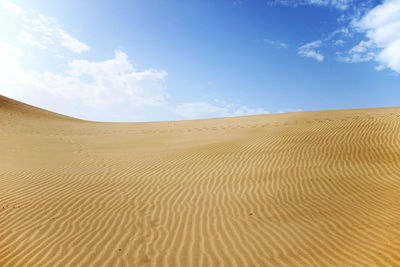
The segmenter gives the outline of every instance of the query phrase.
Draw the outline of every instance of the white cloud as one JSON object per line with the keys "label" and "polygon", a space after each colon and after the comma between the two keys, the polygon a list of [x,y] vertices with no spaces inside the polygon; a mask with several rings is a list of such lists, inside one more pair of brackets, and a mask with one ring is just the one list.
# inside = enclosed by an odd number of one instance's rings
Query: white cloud
{"label": "white cloud", "polygon": [[318,61],[318,62],[322,62],[324,58],[324,56],[316,49],[319,48],[322,44],[323,43],[319,40],[317,40],[312,42],[311,42],[301,46],[298,49],[298,53],[300,56],[312,58]]}
{"label": "white cloud", "polygon": [[[169,119],[190,119],[233,116],[239,116],[269,113],[262,108],[252,108],[232,104],[225,101],[197,102],[190,102],[173,104],[167,91],[166,78],[168,72],[152,69],[136,70],[129,59],[127,54],[121,51],[115,51],[114,56],[107,60],[90,61],[86,59],[70,60],[68,54],[60,55],[59,49],[53,51],[58,63],[57,72],[53,70],[49,71],[38,70],[36,65],[29,65],[29,55],[25,58],[20,47],[0,41],[0,92],[6,96],[63,114],[93,120],[120,121],[139,121]],[[46,50],[53,46],[64,47],[75,53],[82,53],[90,48],[72,36],[63,29],[54,18],[49,17],[31,10],[25,10],[10,2],[2,1],[2,7],[16,15],[11,18],[17,18],[23,30],[14,34],[21,43],[44,49],[40,54],[46,62],[46,53],[51,56],[51,50]],[[277,42],[273,44],[282,47],[287,47],[284,43]],[[45,64],[41,64],[40,69],[47,68]],[[64,64],[65,69],[60,71]]]}
{"label": "white cloud", "polygon": [[263,39],[264,43],[266,43],[270,45],[275,46],[279,48],[287,48],[288,46],[288,45],[282,42],[277,41],[268,39],[264,39],[264,41]]}
{"label": "white cloud", "polygon": [[354,1],[352,0],[273,0],[268,2],[269,5],[289,5],[297,7],[298,6],[310,5],[323,6],[332,6],[339,9],[344,10],[350,7],[351,5]]}
{"label": "white cloud", "polygon": [[265,114],[269,114],[270,112],[265,110],[264,108],[249,108],[246,106],[241,106],[241,107],[234,109],[232,113],[233,116],[241,116],[254,115]]}
{"label": "white cloud", "polygon": [[345,41],[341,39],[336,40],[334,43],[336,46],[343,46],[345,43]]}
{"label": "white cloud", "polygon": [[361,32],[365,32],[368,41],[363,41],[359,44],[349,51],[350,55],[354,50],[361,49],[360,53],[368,56],[364,56],[362,61],[376,60],[380,64],[378,68],[380,70],[385,67],[400,73],[400,0],[385,0],[382,4],[377,6],[368,12],[359,20],[353,22],[354,27]]}
{"label": "white cloud", "polygon": [[47,46],[42,43],[35,40],[33,38],[32,34],[28,32],[21,32],[18,36],[18,38],[21,42],[26,43],[30,45],[35,46],[41,48],[47,48]]}
{"label": "white cloud", "polygon": [[381,64],[381,66],[385,66],[388,67],[397,72],[400,73],[400,40],[396,40],[392,42],[391,42],[377,55],[377,59]]}
{"label": "white cloud", "polygon": [[20,60],[22,59],[23,55],[22,51],[19,48],[4,42],[0,42],[0,84],[1,92],[4,92],[6,90],[12,90],[13,85],[17,85],[32,81],[31,80],[31,76],[23,71],[20,66]]}
{"label": "white cloud", "polygon": [[297,112],[301,112],[304,110],[299,108],[298,109],[288,108],[284,108],[286,109],[282,109],[278,110],[277,114],[278,113],[282,113]]}
{"label": "white cloud", "polygon": [[23,16],[22,19],[23,26],[27,32],[31,35],[31,39],[36,39],[35,42],[44,45],[42,46],[55,45],[59,45],[66,48],[72,52],[77,53],[81,53],[86,51],[90,48],[88,46],[72,36],[67,32],[57,23],[56,19],[48,17],[42,14],[33,13],[28,16]]}
{"label": "white cloud", "polygon": [[184,118],[188,119],[211,118],[221,117],[242,116],[264,114],[268,114],[271,113],[262,108],[249,108],[246,106],[238,106],[233,104],[229,104],[224,101],[213,101],[217,103],[201,102],[190,102],[184,103],[177,105],[174,109],[175,113]]}
{"label": "white cloud", "polygon": [[[73,60],[68,62],[66,70],[62,73],[58,74],[51,72],[27,71],[20,64],[24,58],[20,49],[9,44],[0,42],[0,58],[4,60],[0,61],[0,86],[2,94],[28,103],[60,113],[92,120],[123,121],[145,121],[151,119],[192,119],[269,114],[264,108],[250,108],[244,105],[240,106],[218,99],[208,102],[201,101],[171,104],[165,80],[167,72],[150,69],[142,71],[135,70],[127,55],[123,52],[117,50],[113,58],[103,61]],[[158,111],[158,115],[153,114]]]}
{"label": "white cloud", "polygon": [[149,70],[141,71],[136,71],[133,67],[126,54],[117,50],[113,59],[97,62],[92,62],[85,60],[73,60],[68,63],[68,68],[65,73],[60,75],[47,72],[41,75],[40,80],[39,87],[64,99],[79,100],[82,104],[91,108],[100,109],[110,106],[124,104],[134,107],[164,105],[167,97],[165,79],[168,74],[164,71]]}
{"label": "white cloud", "polygon": [[[142,71],[136,71],[125,53],[116,50],[114,58],[105,61],[93,62],[85,60],[74,60],[69,62],[67,70],[63,73],[57,74],[50,72],[43,72],[25,71],[20,64],[23,59],[22,54],[18,48],[0,42],[0,47],[2,62],[7,62],[0,65],[1,76],[0,85],[3,94],[23,101],[33,95],[46,96],[43,102],[37,103],[42,106],[49,107],[48,103],[53,101],[74,103],[74,105],[80,106],[92,111],[96,110],[100,111],[111,110],[119,106],[124,106],[128,112],[135,108],[165,105],[167,98],[165,78],[168,73],[150,69]],[[50,105],[57,112],[71,115],[71,110],[59,109]]]}
{"label": "white cloud", "polygon": [[178,115],[183,117],[187,119],[205,118],[216,117],[225,117],[229,116],[229,109],[226,107],[222,106],[218,106],[205,102],[191,102],[189,103],[184,103],[180,104],[175,107],[175,111]]}
{"label": "white cloud", "polygon": [[315,5],[328,6],[330,5],[335,7],[339,9],[347,9],[353,2],[353,0],[309,0],[305,2],[307,2],[310,4]]}
{"label": "white cloud", "polygon": [[0,56],[2,60],[0,61],[4,64],[0,64],[0,68],[1,67],[7,68],[7,66],[13,66],[17,65],[19,57],[20,59],[23,55],[20,49],[17,47],[4,42],[0,42]]}
{"label": "white cloud", "polygon": [[361,41],[358,45],[354,46],[349,52],[352,57],[352,62],[359,62],[368,61],[372,60],[375,56],[375,52],[373,51],[376,47],[374,43],[370,41]]}
{"label": "white cloud", "polygon": [[10,12],[19,15],[21,15],[25,13],[25,11],[17,5],[7,0],[2,0],[1,3],[3,8],[4,8]]}
{"label": "white cloud", "polygon": [[337,36],[339,36],[339,38],[344,38],[353,36],[352,35],[352,33],[348,27],[343,27],[330,33],[326,39],[329,40],[333,39]]}
{"label": "white cloud", "polygon": [[48,17],[33,10],[28,12],[10,1],[4,0],[1,2],[3,8],[10,12],[18,15],[19,22],[25,30],[18,35],[18,39],[22,42],[34,46],[42,48],[47,48],[51,45],[59,45],[75,53],[81,53],[86,51],[90,48],[85,44],[72,36],[59,25],[56,19]]}
{"label": "white cloud", "polygon": [[[203,102],[189,102],[173,105],[169,101],[165,79],[168,74],[164,71],[159,71],[151,69],[140,71],[135,70],[127,55],[119,50],[115,52],[114,58],[108,60],[95,62],[84,60],[73,60],[68,62],[66,71],[60,74],[49,72],[30,72],[23,69],[20,64],[23,60],[23,55],[19,48],[5,43],[0,43],[0,58],[4,59],[0,65],[0,72],[5,75],[0,75],[0,87],[5,95],[65,114],[84,116],[88,119],[109,120],[132,120],[138,118],[146,121],[149,117],[142,112],[156,108],[164,112],[172,112],[171,116],[188,119],[252,115],[270,113],[262,108],[250,108],[246,106],[239,106],[218,100],[213,103]],[[83,110],[83,114],[73,113],[73,108],[79,108]],[[96,112],[104,115],[94,117],[86,114],[97,114]],[[31,99],[36,97],[36,102],[32,103]],[[122,111],[128,114],[114,114]],[[52,105],[52,103],[60,103],[60,105]]]}
{"label": "white cloud", "polygon": [[58,28],[58,32],[59,36],[61,43],[60,41],[61,46],[65,47],[71,51],[77,53],[81,53],[86,51],[90,48],[87,45],[81,42],[77,39],[68,34],[68,33],[60,28]]}
{"label": "white cloud", "polygon": [[361,41],[359,44],[350,49],[347,53],[347,55],[343,56],[343,53],[337,53],[338,55],[338,60],[341,61],[350,63],[354,63],[365,62],[370,61],[374,59],[376,55],[376,46],[373,42],[369,41]]}

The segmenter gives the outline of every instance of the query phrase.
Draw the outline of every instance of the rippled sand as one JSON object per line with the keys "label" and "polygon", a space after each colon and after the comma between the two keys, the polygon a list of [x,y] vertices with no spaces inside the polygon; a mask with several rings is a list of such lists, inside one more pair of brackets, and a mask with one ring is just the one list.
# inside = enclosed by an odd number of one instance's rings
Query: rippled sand
{"label": "rippled sand", "polygon": [[349,266],[400,265],[400,108],[388,108],[308,112],[187,121],[143,123],[101,123],[82,121],[41,110],[0,96],[0,266],[273,266]]}

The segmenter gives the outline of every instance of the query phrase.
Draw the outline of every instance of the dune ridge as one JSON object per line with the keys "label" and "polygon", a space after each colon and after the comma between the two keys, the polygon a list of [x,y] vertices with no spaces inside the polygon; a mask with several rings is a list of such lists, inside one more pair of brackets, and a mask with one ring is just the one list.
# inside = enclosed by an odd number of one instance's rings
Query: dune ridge
{"label": "dune ridge", "polygon": [[384,108],[304,112],[189,121],[132,123],[104,123],[84,121],[46,111],[0,96],[0,266],[400,266],[400,108]]}

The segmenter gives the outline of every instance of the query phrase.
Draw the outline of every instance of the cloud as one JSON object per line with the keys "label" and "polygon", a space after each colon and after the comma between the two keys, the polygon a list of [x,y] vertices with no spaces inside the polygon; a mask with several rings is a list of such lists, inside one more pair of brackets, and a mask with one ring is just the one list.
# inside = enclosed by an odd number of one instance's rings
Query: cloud
{"label": "cloud", "polygon": [[18,35],[18,39],[22,42],[30,45],[42,48],[47,48],[51,45],[58,45],[64,47],[74,53],[81,53],[88,50],[90,47],[71,35],[61,27],[55,19],[36,12],[37,11],[31,10],[28,12],[15,4],[5,0],[2,0],[2,7],[6,10],[16,15],[24,30]]}
{"label": "cloud", "polygon": [[22,17],[23,26],[26,32],[28,32],[32,37],[36,39],[35,43],[36,42],[42,44],[43,46],[54,45],[59,45],[66,48],[72,52],[77,53],[81,53],[86,51],[90,48],[88,46],[72,36],[67,32],[57,23],[56,19],[48,17],[42,14],[38,14],[34,13],[34,15],[30,17],[26,16]]}
{"label": "cloud", "polygon": [[[337,22],[342,26],[336,30],[326,34],[316,41],[305,44],[298,48],[298,55],[315,59],[319,62],[324,61],[324,55],[317,48],[330,46],[334,49],[341,49],[341,51],[335,52],[338,61],[349,63],[365,62],[374,60],[380,63],[376,70],[381,70],[385,68],[390,68],[398,72],[400,71],[400,51],[398,39],[400,41],[400,0],[386,0],[380,5],[376,6],[376,1],[370,0],[361,1],[351,0],[276,0],[268,2],[271,5],[286,5],[295,7],[308,5],[334,7],[341,10]],[[366,38],[350,48],[346,47],[356,36],[359,37],[360,33],[365,34]]]}
{"label": "cloud", "polygon": [[326,39],[325,37],[325,41],[334,40],[339,40],[335,38],[348,38],[353,36],[353,34],[349,28],[350,27],[343,27],[334,31],[329,34],[328,35]]}
{"label": "cloud", "polygon": [[233,3],[234,6],[239,6],[248,1],[249,0],[234,0]]}
{"label": "cloud", "polygon": [[359,49],[362,55],[368,55],[363,57],[362,56],[363,61],[376,60],[380,65],[379,70],[383,68],[389,68],[399,73],[400,73],[400,0],[386,0],[381,4],[372,9],[368,12],[359,20],[353,21],[353,26],[359,31],[365,33],[368,40],[360,42],[357,46],[353,47],[349,52],[351,55],[352,51]]}
{"label": "cloud", "polygon": [[376,54],[375,49],[376,51],[376,46],[373,42],[369,41],[361,41],[360,43],[349,50],[347,56],[343,56],[339,54],[338,60],[351,63],[366,62],[374,59]]}
{"label": "cloud", "polygon": [[[113,58],[102,61],[74,60],[68,61],[66,70],[59,74],[49,72],[27,71],[21,65],[24,59],[20,49],[9,44],[0,42],[0,57],[4,60],[0,67],[0,87],[4,95],[61,113],[93,120],[124,121],[158,119],[164,116],[159,114],[168,114],[167,119],[177,118],[192,119],[252,115],[270,113],[262,108],[250,108],[246,106],[239,106],[222,101],[204,102],[190,102],[171,104],[166,83],[167,72],[150,69],[140,71],[136,70],[130,61],[127,54],[121,51],[115,51]],[[157,109],[158,115],[152,115]]]}
{"label": "cloud", "polygon": [[312,58],[318,61],[318,62],[322,62],[324,58],[324,56],[318,51],[317,50],[322,44],[323,43],[319,40],[317,40],[312,42],[311,42],[301,46],[298,49],[298,53],[300,56]]}
{"label": "cloud", "polygon": [[287,48],[288,46],[288,45],[282,42],[272,40],[268,39],[264,39],[263,42],[270,45],[275,46],[279,48]]}
{"label": "cloud", "polygon": [[47,48],[47,46],[42,43],[35,40],[34,39],[31,33],[27,32],[21,32],[18,36],[18,38],[21,42],[26,43],[32,46],[35,46],[41,48]]}
{"label": "cloud", "polygon": [[298,6],[310,5],[323,6],[330,6],[334,7],[338,9],[344,10],[350,7],[354,1],[352,0],[275,0],[267,2],[270,5],[288,5],[297,7]]}
{"label": "cloud", "polygon": [[339,40],[335,40],[334,45],[339,46],[343,46],[345,43],[345,41],[341,39],[337,39]]}
{"label": "cloud", "polygon": [[254,115],[267,114],[271,113],[263,108],[249,108],[246,106],[241,106],[238,108],[234,109],[232,113],[230,113],[234,116],[241,116]]}
{"label": "cloud", "polygon": [[25,11],[17,5],[11,2],[6,0],[2,0],[1,3],[2,7],[9,11],[10,12],[19,15],[25,14]]}
{"label": "cloud", "polygon": [[[230,104],[224,101],[174,103],[168,93],[166,79],[168,75],[166,71],[153,69],[136,70],[128,56],[125,52],[116,50],[111,58],[103,60],[71,59],[69,54],[60,55],[58,49],[51,53],[51,46],[64,47],[75,53],[82,53],[90,48],[72,36],[63,29],[54,18],[49,17],[31,10],[27,11],[7,1],[2,1],[2,7],[11,12],[21,25],[23,30],[15,33],[19,44],[12,44],[0,41],[0,82],[1,94],[37,106],[67,115],[91,120],[112,121],[137,121],[183,119],[191,119],[215,117],[237,116],[269,113],[262,108],[252,108]],[[40,71],[35,64],[30,64],[29,55],[24,55],[21,43],[30,45],[35,49],[43,49],[41,56],[46,62],[46,55],[57,58],[57,70],[42,70],[47,65],[41,65]]]}
{"label": "cloud", "polygon": [[8,96],[27,101],[33,96],[42,96],[44,102],[38,101],[41,106],[50,107],[59,113],[71,114],[71,110],[52,106],[50,102],[68,102],[92,111],[105,111],[124,106],[127,113],[136,108],[160,106],[165,105],[168,97],[165,80],[167,72],[150,69],[142,71],[135,70],[125,53],[116,50],[113,58],[105,61],[93,62],[86,60],[75,60],[69,61],[65,72],[58,74],[51,72],[43,72],[27,71],[22,68],[20,63],[23,59],[23,55],[18,48],[5,43],[0,43],[0,57],[5,59],[7,63],[0,64],[1,77],[0,84],[3,93]]}
{"label": "cloud", "polygon": [[71,51],[75,53],[81,53],[86,51],[90,48],[87,45],[81,42],[77,39],[68,34],[68,33],[60,28],[55,27],[56,31],[56,33],[58,29],[58,34],[55,35],[56,38],[59,37],[61,46],[65,47]]}
{"label": "cloud", "polygon": [[226,107],[217,106],[206,102],[190,102],[188,103],[183,103],[176,106],[175,109],[176,114],[177,114],[187,119],[205,118],[216,117],[225,117],[229,116],[229,109]]}
{"label": "cloud", "polygon": [[115,51],[114,58],[104,61],[96,62],[92,62],[85,60],[76,60],[70,61],[64,75],[58,75],[48,72],[43,75],[48,90],[54,90],[51,88],[58,88],[57,93],[62,95],[66,98],[80,98],[84,104],[90,107],[101,109],[106,105],[114,105],[128,102],[130,106],[138,107],[141,106],[152,106],[163,105],[166,101],[167,96],[165,78],[168,74],[164,71],[159,71],[151,69],[140,71],[136,71],[128,58],[127,54],[120,51]]}
{"label": "cloud", "polygon": [[304,110],[299,108],[298,109],[288,108],[284,108],[286,109],[282,109],[278,110],[277,114],[278,113],[284,113],[297,112],[301,112]]}
{"label": "cloud", "polygon": [[174,109],[175,113],[184,118],[188,119],[211,118],[221,117],[242,116],[264,114],[268,114],[271,113],[262,108],[249,108],[246,106],[238,106],[233,104],[229,104],[223,101],[214,101],[217,103],[201,102],[190,102],[184,103],[177,105]]}
{"label": "cloud", "polygon": [[23,55],[22,51],[19,48],[4,42],[0,42],[0,74],[1,72],[0,79],[0,84],[1,92],[6,92],[6,90],[12,91],[13,85],[18,85],[31,82],[31,76],[21,69],[20,64],[21,59],[22,61]]}

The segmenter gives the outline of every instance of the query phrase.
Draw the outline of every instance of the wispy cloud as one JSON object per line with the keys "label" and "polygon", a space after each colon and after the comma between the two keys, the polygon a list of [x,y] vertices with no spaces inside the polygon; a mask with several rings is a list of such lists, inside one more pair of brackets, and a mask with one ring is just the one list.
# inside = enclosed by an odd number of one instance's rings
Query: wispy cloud
{"label": "wispy cloud", "polygon": [[270,45],[280,48],[288,48],[288,45],[285,43],[279,41],[267,39],[264,39],[263,42]]}
{"label": "wispy cloud", "polygon": [[300,108],[295,109],[293,108],[285,108],[283,109],[278,110],[277,114],[278,113],[284,113],[297,112],[301,112],[304,110]]}
{"label": "wispy cloud", "polygon": [[10,12],[19,15],[25,14],[26,12],[21,8],[17,5],[7,0],[2,0],[1,3],[2,7],[9,11]]}
{"label": "wispy cloud", "polygon": [[238,106],[233,104],[229,104],[225,102],[207,102],[201,101],[199,102],[190,102],[184,103],[177,105],[174,109],[175,113],[184,118],[188,119],[209,118],[221,117],[242,116],[251,115],[266,114],[271,113],[263,108],[250,108],[246,106]]}
{"label": "wispy cloud", "polygon": [[338,22],[345,25],[337,30],[332,32],[319,40],[302,45],[298,49],[298,55],[313,58],[320,62],[324,60],[324,55],[317,49],[323,46],[342,47],[354,40],[355,36],[363,34],[365,38],[345,51],[340,51],[336,52],[337,60],[348,63],[355,63],[373,61],[378,62],[377,70],[388,68],[400,74],[400,0],[385,0],[380,4],[376,6],[376,2],[369,0],[365,1],[343,0],[275,0],[268,3],[271,5],[290,5],[295,7],[304,5],[331,6],[339,9],[343,11],[338,19]]}
{"label": "wispy cloud", "polygon": [[336,40],[334,41],[334,45],[339,46],[343,46],[345,43],[345,41],[341,39]]}
{"label": "wispy cloud", "polygon": [[27,11],[15,4],[7,0],[2,0],[2,7],[9,12],[15,14],[24,29],[24,31],[19,34],[18,39],[24,43],[42,48],[47,48],[51,45],[58,45],[64,47],[74,53],[81,53],[88,50],[89,46],[74,37],[60,26],[56,19],[48,17],[33,10]]}
{"label": "wispy cloud", "polygon": [[16,37],[22,42],[28,44],[32,46],[35,46],[43,49],[48,47],[43,43],[44,42],[36,41],[33,37],[33,35],[29,32],[24,32],[26,31],[22,32]]}
{"label": "wispy cloud", "polygon": [[297,7],[298,6],[310,5],[323,6],[331,6],[340,9],[344,10],[350,7],[351,5],[354,1],[352,0],[272,0],[267,2],[270,5],[289,5]]}
{"label": "wispy cloud", "polygon": [[206,102],[187,102],[189,103],[184,103],[177,105],[174,109],[177,114],[187,119],[205,118],[216,117],[224,117],[229,116],[229,110],[227,107],[214,105],[210,103]]}
{"label": "wispy cloud", "polygon": [[[250,108],[245,105],[238,105],[224,101],[215,100],[211,101],[189,102],[180,104],[175,107],[174,108],[175,113],[186,119],[212,118],[221,117],[244,116],[252,115],[256,115],[271,114],[271,112],[260,107],[258,108]],[[273,113],[278,113],[299,112],[303,111],[302,109],[282,108]]]}
{"label": "wispy cloud", "polygon": [[56,26],[56,27],[52,28],[57,32],[59,32],[53,37],[57,38],[58,37],[60,41],[61,46],[65,47],[66,48],[75,53],[81,53],[86,51],[90,48],[88,46],[77,39],[73,37],[68,33],[62,29]]}
{"label": "wispy cloud", "polygon": [[298,53],[300,56],[312,58],[318,61],[318,62],[322,62],[324,60],[324,56],[317,50],[322,44],[322,42],[321,40],[317,40],[303,45],[298,48]]}
{"label": "wispy cloud", "polygon": [[338,60],[341,61],[351,63],[365,62],[370,61],[374,59],[376,55],[376,46],[373,42],[369,41],[361,41],[359,44],[350,49],[346,55],[339,53]]}

